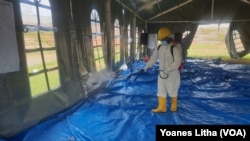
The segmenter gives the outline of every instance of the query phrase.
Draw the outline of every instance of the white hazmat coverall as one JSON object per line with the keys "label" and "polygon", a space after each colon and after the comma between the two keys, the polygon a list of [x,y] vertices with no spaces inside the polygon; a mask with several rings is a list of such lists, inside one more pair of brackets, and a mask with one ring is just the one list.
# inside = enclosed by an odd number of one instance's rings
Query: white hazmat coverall
{"label": "white hazmat coverall", "polygon": [[144,68],[145,71],[149,68],[153,66],[155,62],[159,59],[159,66],[158,85],[158,91],[157,96],[163,97],[165,98],[168,96],[167,95],[171,97],[177,97],[178,95],[178,90],[180,86],[180,72],[178,69],[182,61],[183,57],[181,44],[175,44],[173,48],[173,55],[172,57],[171,51],[171,47],[173,44],[171,43],[165,46],[161,45],[161,48],[160,46],[159,51],[156,47],[155,49],[152,56],[151,56],[149,61],[147,64]]}

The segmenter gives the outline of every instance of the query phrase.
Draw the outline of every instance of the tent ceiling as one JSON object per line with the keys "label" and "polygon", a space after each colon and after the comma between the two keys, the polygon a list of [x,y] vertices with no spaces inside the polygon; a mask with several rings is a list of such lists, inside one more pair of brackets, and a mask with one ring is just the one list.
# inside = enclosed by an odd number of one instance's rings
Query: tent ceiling
{"label": "tent ceiling", "polygon": [[117,2],[121,3],[124,7],[135,13],[139,18],[149,23],[174,22],[187,22],[210,23],[224,23],[232,21],[250,21],[250,0],[193,0],[117,0]]}

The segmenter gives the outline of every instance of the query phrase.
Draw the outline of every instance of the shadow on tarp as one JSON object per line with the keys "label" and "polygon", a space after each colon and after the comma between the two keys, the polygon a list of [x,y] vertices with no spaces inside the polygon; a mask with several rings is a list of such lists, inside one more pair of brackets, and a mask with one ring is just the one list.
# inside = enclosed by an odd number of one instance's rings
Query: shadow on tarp
{"label": "shadow on tarp", "polygon": [[[202,124],[224,125],[231,124],[250,125],[250,66],[241,64],[221,64],[212,60],[197,59],[187,58],[184,69],[181,72],[182,80],[179,92],[179,103],[177,112],[157,113],[152,113],[151,109],[155,107],[157,103],[157,99],[156,95],[157,89],[157,76],[158,62],[146,72],[139,72],[145,66],[145,62],[139,61],[134,62],[127,70],[121,71],[119,75],[114,79],[108,81],[98,92],[88,99],[80,103],[68,110],[64,112],[54,116],[43,122],[34,126],[30,129],[8,140],[17,141],[46,141],[50,140],[67,141],[79,140],[84,141],[107,141],[130,140],[150,141],[155,140],[155,124],[161,124],[182,125],[187,124],[191,125]],[[170,100],[168,97],[168,111],[170,104]]]}

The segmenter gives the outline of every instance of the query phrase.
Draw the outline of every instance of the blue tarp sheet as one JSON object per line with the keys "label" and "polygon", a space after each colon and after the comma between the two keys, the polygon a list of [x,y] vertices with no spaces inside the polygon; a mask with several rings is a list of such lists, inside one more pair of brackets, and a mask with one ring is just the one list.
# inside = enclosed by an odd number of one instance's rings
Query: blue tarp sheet
{"label": "blue tarp sheet", "polygon": [[155,140],[155,124],[182,125],[188,124],[194,125],[198,124],[207,125],[226,125],[230,124],[246,125],[250,124],[250,65],[236,64],[223,64],[216,60],[196,59],[188,58],[185,63],[185,67],[181,72],[182,79],[179,93],[178,112],[170,112],[169,108],[170,104],[170,100],[168,97],[168,112],[164,113],[152,113],[151,109],[157,106],[157,99],[156,95],[157,89],[157,76],[158,62],[146,72],[140,73],[140,69],[144,67],[145,62],[139,60],[130,65],[127,70],[122,71],[116,78],[108,81],[100,90],[85,101],[81,102],[65,112],[58,114],[41,123],[34,126],[23,133],[9,140],[16,141],[70,141],[118,141],[122,140],[127,141],[131,140],[142,141],[151,141]]}

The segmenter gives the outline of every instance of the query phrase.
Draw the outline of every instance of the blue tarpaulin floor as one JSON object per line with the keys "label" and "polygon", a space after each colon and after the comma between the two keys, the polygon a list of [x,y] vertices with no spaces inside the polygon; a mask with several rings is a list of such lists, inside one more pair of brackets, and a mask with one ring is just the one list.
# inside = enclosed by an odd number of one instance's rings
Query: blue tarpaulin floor
{"label": "blue tarpaulin floor", "polygon": [[216,60],[196,59],[188,58],[185,63],[185,67],[181,72],[181,86],[179,91],[178,112],[170,112],[169,108],[170,104],[170,100],[168,97],[168,111],[165,113],[152,113],[151,109],[156,107],[157,101],[156,93],[157,91],[157,73],[158,65],[157,63],[145,73],[137,73],[146,63],[142,61],[137,61],[130,65],[127,70],[122,71],[116,78],[108,81],[98,92],[91,96],[87,100],[80,103],[63,113],[61,113],[41,123],[34,126],[20,135],[12,138],[11,140],[36,141],[86,141],[128,141],[132,140],[139,141],[151,141],[155,140],[155,124],[182,125],[188,124],[195,125],[200,124],[205,125],[209,124],[214,125],[220,124],[227,125],[227,124],[250,125],[250,65],[238,64],[223,64]]}

